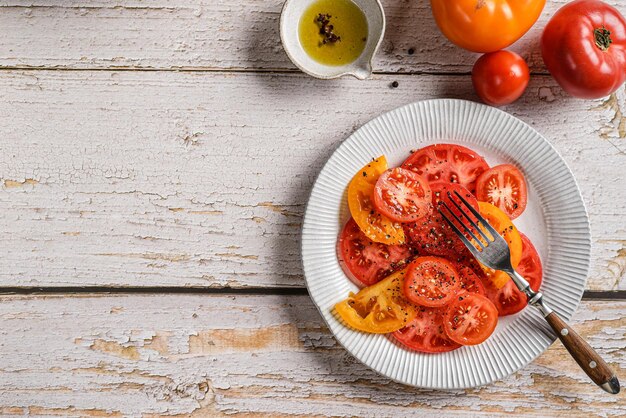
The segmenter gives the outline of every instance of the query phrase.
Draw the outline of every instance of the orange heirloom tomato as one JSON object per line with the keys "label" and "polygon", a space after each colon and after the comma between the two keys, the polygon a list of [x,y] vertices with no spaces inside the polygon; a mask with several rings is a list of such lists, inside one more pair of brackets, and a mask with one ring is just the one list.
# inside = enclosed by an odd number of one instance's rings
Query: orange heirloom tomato
{"label": "orange heirloom tomato", "polygon": [[335,305],[335,312],[352,328],[369,333],[391,333],[404,327],[406,323],[416,317],[418,308],[407,300],[404,295],[404,277],[406,273],[406,268],[393,274],[375,284],[361,290],[356,294],[350,293],[349,297]]}
{"label": "orange heirloom tomato", "polygon": [[[520,234],[507,215],[499,208],[489,203],[483,202],[478,202],[479,206],[479,212],[493,228],[497,230],[506,241],[509,247],[511,259],[511,263],[514,269],[518,266],[522,257],[522,252],[523,246]],[[491,281],[497,289],[502,288],[510,279],[507,273],[495,270],[482,266],[486,275]]]}
{"label": "orange heirloom tomato", "polygon": [[507,47],[515,42],[525,34],[537,20],[543,10],[546,0],[431,0],[432,11],[437,24],[444,35],[452,42],[461,47],[474,52],[493,52]]}
{"label": "orange heirloom tomato", "polygon": [[401,225],[385,216],[375,209],[374,204],[374,191],[377,180],[388,168],[386,157],[382,156],[373,160],[356,173],[349,185],[348,190],[348,202],[351,215],[363,233],[372,241],[390,245],[404,244],[405,240],[404,232]]}

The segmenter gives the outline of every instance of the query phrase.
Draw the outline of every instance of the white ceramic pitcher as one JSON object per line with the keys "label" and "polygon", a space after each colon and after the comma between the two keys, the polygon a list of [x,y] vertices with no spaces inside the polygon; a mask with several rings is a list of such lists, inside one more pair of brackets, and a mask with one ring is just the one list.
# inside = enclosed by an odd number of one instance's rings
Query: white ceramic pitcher
{"label": "white ceramic pitcher", "polygon": [[385,28],[385,17],[383,8],[379,0],[351,0],[359,7],[366,17],[368,28],[367,42],[361,54],[356,60],[349,64],[338,66],[331,66],[319,63],[309,56],[304,50],[300,42],[298,33],[300,19],[305,11],[315,0],[287,0],[283,7],[280,22],[280,35],[283,46],[288,56],[295,65],[304,72],[314,77],[324,79],[336,78],[345,75],[351,75],[359,79],[366,79],[372,74],[372,60],[383,39]]}

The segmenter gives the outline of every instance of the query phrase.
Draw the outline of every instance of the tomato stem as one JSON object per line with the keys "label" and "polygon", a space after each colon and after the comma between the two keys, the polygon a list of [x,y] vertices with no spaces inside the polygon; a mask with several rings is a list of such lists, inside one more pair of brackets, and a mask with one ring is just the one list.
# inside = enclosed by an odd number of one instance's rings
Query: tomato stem
{"label": "tomato stem", "polygon": [[603,51],[607,51],[613,41],[610,36],[611,32],[603,26],[602,28],[598,28],[594,29],[595,42],[598,48],[599,48]]}

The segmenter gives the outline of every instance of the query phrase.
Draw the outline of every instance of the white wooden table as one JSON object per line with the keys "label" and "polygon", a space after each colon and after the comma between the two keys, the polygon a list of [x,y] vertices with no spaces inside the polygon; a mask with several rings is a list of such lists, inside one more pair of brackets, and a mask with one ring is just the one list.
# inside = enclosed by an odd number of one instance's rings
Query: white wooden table
{"label": "white wooden table", "polygon": [[[380,113],[412,101],[438,97],[475,98],[468,75],[476,56],[451,46],[435,29],[427,0],[384,0],[389,27],[370,80],[316,81],[297,72],[282,51],[277,31],[281,0],[93,0],[12,0],[0,2],[0,407],[2,415],[73,416],[240,415],[481,416],[506,414],[543,416],[617,416],[626,414],[626,395],[609,396],[592,386],[558,343],[523,370],[491,386],[456,392],[427,391],[395,384],[360,365],[335,342],[306,294],[300,263],[299,237],[304,207],[313,180],[330,154],[354,129]],[[523,99],[504,109],[532,125],[550,140],[575,172],[588,208],[594,235],[592,269],[584,299],[574,318],[578,328],[626,380],[626,88],[605,100],[581,101],[566,97],[542,67],[537,38],[548,17],[566,0],[549,1],[539,24],[515,46],[530,62],[534,76]],[[625,14],[623,0],[608,0]]]}

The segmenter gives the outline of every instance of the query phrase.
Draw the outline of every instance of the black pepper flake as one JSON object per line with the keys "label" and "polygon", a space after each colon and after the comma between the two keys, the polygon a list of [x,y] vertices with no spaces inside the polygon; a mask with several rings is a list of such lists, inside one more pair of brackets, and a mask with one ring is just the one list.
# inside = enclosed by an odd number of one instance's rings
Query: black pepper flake
{"label": "black pepper flake", "polygon": [[409,48],[407,52],[408,52],[409,55],[413,55],[415,51],[414,48]]}
{"label": "black pepper flake", "polygon": [[398,81],[394,81],[391,83],[391,87],[393,88],[397,88],[399,85]]}

